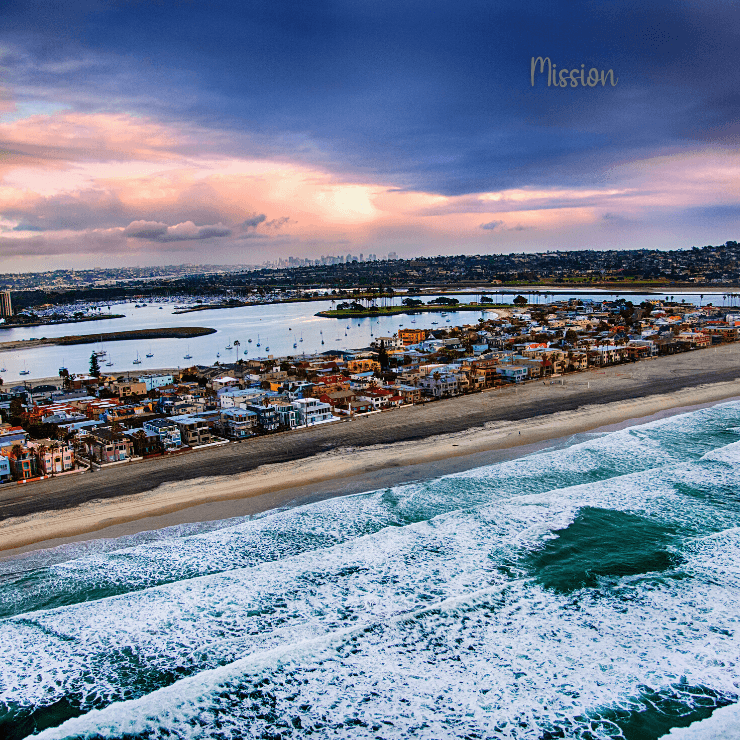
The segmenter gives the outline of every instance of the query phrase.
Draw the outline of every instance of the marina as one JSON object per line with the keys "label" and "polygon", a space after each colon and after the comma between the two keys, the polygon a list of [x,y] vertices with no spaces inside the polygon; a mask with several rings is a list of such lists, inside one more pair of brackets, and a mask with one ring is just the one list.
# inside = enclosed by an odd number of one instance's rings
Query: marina
{"label": "marina", "polygon": [[[116,341],[116,354],[112,364],[104,363],[108,373],[116,373],[165,367],[177,368],[196,364],[211,365],[224,347],[246,347],[240,356],[250,359],[310,355],[326,351],[327,330],[332,351],[365,348],[378,336],[392,336],[404,322],[404,314],[371,316],[341,320],[316,316],[317,312],[335,309],[338,300],[274,303],[180,314],[174,312],[184,299],[178,298],[176,302],[126,303],[111,304],[102,309],[125,317],[108,319],[102,317],[94,323],[94,334],[142,329],[200,325],[214,328],[217,332],[189,340],[183,352],[183,339],[156,339],[148,343],[150,355],[136,363],[137,353],[141,353],[141,340]],[[51,377],[59,374],[59,346],[41,346],[28,349],[3,353],[3,381],[7,384],[23,377]],[[18,341],[66,336],[76,331],[75,324],[66,324],[0,329],[0,341]],[[672,298],[689,303],[722,305],[727,299],[724,293],[661,293],[625,294],[625,298],[636,304],[644,300]],[[83,374],[88,371],[91,350],[89,345],[64,346],[64,364],[70,373]],[[469,324],[495,313],[497,303],[481,306],[481,312],[445,310],[445,327]],[[536,300],[567,300],[571,298],[586,300],[611,300],[619,294],[590,290],[588,291],[539,294]],[[441,313],[414,313],[409,320],[418,329],[438,328]],[[507,294],[489,293],[500,304],[510,305],[518,291]],[[456,294],[461,303],[477,301],[486,293],[480,292]],[[384,299],[384,305],[400,305],[406,296],[400,293],[391,299]],[[425,294],[422,300],[429,301],[440,294]],[[297,346],[293,335],[297,333],[301,336]],[[84,323],[84,329],[92,329],[93,323]]]}

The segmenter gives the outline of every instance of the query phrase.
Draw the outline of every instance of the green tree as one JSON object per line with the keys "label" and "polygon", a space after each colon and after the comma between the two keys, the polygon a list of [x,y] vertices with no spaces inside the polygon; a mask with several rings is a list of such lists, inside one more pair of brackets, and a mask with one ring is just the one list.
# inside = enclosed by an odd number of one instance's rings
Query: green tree
{"label": "green tree", "polygon": [[89,371],[91,376],[100,377],[101,374],[99,362],[97,355],[93,352],[90,357],[90,366]]}
{"label": "green tree", "polygon": [[387,351],[385,347],[381,347],[378,352],[378,361],[380,365],[382,370],[387,370],[390,364],[389,360],[389,356]]}
{"label": "green tree", "polygon": [[14,426],[20,425],[25,408],[21,400],[16,396],[11,399],[9,409],[10,419],[10,423]]}
{"label": "green tree", "polygon": [[528,301],[525,297],[521,295],[517,295],[513,300],[513,304],[517,306],[522,306],[527,305]]}

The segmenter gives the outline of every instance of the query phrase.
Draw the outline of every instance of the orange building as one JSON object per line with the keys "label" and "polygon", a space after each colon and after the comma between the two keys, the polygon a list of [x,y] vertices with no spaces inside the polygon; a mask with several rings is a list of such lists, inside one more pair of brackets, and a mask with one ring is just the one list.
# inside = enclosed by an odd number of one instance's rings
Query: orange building
{"label": "orange building", "polygon": [[347,362],[347,368],[350,372],[354,373],[371,372],[380,371],[380,363],[370,358],[354,359]]}
{"label": "orange building", "polygon": [[426,331],[422,329],[404,328],[399,330],[398,335],[402,341],[404,346],[406,346],[419,343],[425,340],[426,336]]}

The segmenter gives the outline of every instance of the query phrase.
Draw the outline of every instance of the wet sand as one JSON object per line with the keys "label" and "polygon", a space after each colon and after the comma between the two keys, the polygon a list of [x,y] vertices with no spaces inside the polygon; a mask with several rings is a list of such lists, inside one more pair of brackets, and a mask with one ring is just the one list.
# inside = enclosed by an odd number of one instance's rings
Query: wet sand
{"label": "wet sand", "polygon": [[401,409],[344,422],[259,438],[189,454],[114,467],[101,472],[0,489],[0,551],[5,555],[56,545],[66,541],[111,537],[183,523],[242,516],[332,496],[375,489],[450,473],[511,458],[565,441],[577,433],[609,430],[608,425],[635,423],[651,415],[671,413],[740,396],[740,344],[728,346],[564,377],[564,384],[534,383],[521,388],[492,391]]}

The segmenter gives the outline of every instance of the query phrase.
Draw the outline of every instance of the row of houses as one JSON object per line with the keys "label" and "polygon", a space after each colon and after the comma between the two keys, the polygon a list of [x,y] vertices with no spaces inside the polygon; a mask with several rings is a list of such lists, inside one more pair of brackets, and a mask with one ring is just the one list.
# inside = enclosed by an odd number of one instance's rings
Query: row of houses
{"label": "row of houses", "polygon": [[23,481],[41,477],[63,474],[75,470],[75,451],[72,444],[54,439],[30,440],[28,432],[21,427],[3,423],[0,427],[0,482]]}
{"label": "row of houses", "polygon": [[12,402],[23,398],[23,426],[53,425],[65,439],[30,442],[25,428],[16,426],[0,430],[0,480],[20,479],[70,472],[79,460],[102,465],[166,454],[231,440],[238,441],[262,434],[336,421],[340,418],[377,412],[436,399],[578,371],[737,341],[740,334],[740,315],[723,315],[711,308],[654,306],[626,312],[624,302],[607,302],[585,307],[571,304],[551,304],[538,312],[514,311],[493,319],[480,318],[477,324],[438,330],[402,329],[392,338],[379,338],[376,348],[322,354],[310,358],[242,361],[230,366],[190,368],[184,376],[164,374],[125,378],[76,377],[64,388],[18,388],[0,396],[0,409],[7,420]]}

